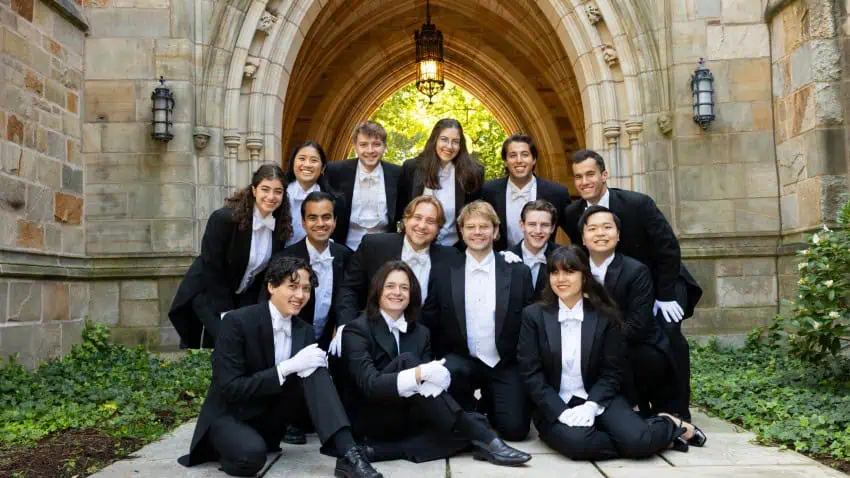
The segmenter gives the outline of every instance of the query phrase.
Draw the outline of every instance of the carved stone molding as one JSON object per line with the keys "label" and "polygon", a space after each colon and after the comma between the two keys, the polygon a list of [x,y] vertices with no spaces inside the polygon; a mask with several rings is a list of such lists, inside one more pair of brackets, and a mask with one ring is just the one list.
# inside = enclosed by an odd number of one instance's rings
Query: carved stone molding
{"label": "carved stone molding", "polygon": [[640,121],[629,121],[625,123],[625,127],[626,131],[629,135],[629,139],[630,143],[634,143],[639,140],[640,134],[643,130],[643,123]]}
{"label": "carved stone molding", "polygon": [[660,132],[665,136],[669,136],[673,129],[673,123],[672,116],[668,113],[662,113],[657,119],[657,124]]}
{"label": "carved stone molding", "polygon": [[610,44],[606,44],[602,46],[603,59],[609,67],[609,68],[613,68],[619,64],[619,58],[617,53],[614,47]]}
{"label": "carved stone molding", "polygon": [[238,160],[238,153],[239,147],[241,143],[241,136],[237,133],[233,133],[227,132],[224,137],[224,143],[228,150],[229,156],[233,161]]}
{"label": "carved stone molding", "polygon": [[278,21],[279,17],[267,10],[263,12],[258,22],[257,30],[268,34],[274,25]]}
{"label": "carved stone molding", "polygon": [[244,67],[244,77],[248,79],[253,79],[256,74],[260,64],[260,58],[249,55],[246,59]]}
{"label": "carved stone molding", "polygon": [[251,137],[246,140],[246,149],[248,149],[249,155],[251,161],[259,161],[260,153],[264,145],[264,140],[260,137]]}
{"label": "carved stone molding", "polygon": [[596,24],[603,20],[602,12],[594,2],[588,2],[585,7],[586,14],[591,24]]}

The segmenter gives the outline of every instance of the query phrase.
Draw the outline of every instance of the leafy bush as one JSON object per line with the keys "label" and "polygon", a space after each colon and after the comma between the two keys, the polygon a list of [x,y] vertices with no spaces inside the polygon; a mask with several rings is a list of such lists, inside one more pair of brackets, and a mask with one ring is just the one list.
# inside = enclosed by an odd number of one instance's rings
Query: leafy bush
{"label": "leafy bush", "polygon": [[831,230],[826,227],[811,236],[807,248],[797,253],[802,259],[798,266],[800,273],[797,299],[793,303],[793,309],[789,316],[780,316],[771,327],[769,337],[774,343],[786,347],[796,356],[814,363],[823,363],[827,358],[837,356],[850,342],[848,334],[848,321],[850,317],[850,234],[850,201],[841,208],[838,220],[839,228]]}
{"label": "leafy bush", "polygon": [[83,340],[63,360],[46,363],[33,372],[26,370],[13,359],[0,368],[0,444],[30,444],[53,432],[69,429],[97,428],[117,437],[132,437],[150,441],[157,438],[173,426],[198,414],[211,376],[209,352],[195,351],[177,361],[167,362],[139,348],[132,349],[119,345],[108,344],[109,330],[104,326],[87,324],[83,332]]}
{"label": "leafy bush", "polygon": [[761,347],[750,347],[738,350],[723,350],[715,344],[691,347],[693,403],[706,408],[712,414],[740,425],[754,432],[763,443],[782,445],[803,453],[831,457],[845,463],[850,462],[850,404],[850,366],[845,358],[834,360],[835,369],[830,370],[787,355],[780,350]]}

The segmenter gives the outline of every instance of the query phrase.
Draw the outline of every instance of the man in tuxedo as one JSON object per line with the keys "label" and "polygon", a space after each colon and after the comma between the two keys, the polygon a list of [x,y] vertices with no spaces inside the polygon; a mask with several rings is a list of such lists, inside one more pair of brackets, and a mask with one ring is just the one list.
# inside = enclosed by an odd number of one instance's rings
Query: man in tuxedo
{"label": "man in tuxedo", "polygon": [[523,240],[507,250],[519,256],[525,265],[530,269],[534,286],[534,301],[539,300],[548,283],[548,269],[547,262],[549,257],[559,246],[550,239],[555,230],[558,214],[554,204],[544,200],[536,200],[527,203],[523,206],[520,216],[520,228],[523,233]]}
{"label": "man in tuxedo", "polygon": [[531,137],[523,133],[516,133],[505,140],[502,146],[501,154],[508,176],[485,183],[482,189],[482,199],[492,205],[500,219],[499,236],[494,245],[494,250],[501,251],[514,246],[523,240],[524,234],[520,226],[520,219],[522,208],[527,202],[541,199],[550,202],[558,213],[556,217],[560,226],[566,230],[561,218],[561,212],[570,202],[570,195],[568,189],[557,183],[545,180],[536,176],[534,171],[538,157],[538,150]]}
{"label": "man in tuxedo", "polygon": [[[582,198],[568,206],[564,212],[568,235],[573,243],[580,244],[582,239],[578,224],[580,217],[588,206],[597,204],[608,208],[621,219],[620,238],[616,251],[633,258],[648,266],[652,276],[654,287],[653,313],[668,335],[677,364],[678,382],[682,388],[678,396],[690,398],[689,346],[681,331],[681,320],[690,316],[701,296],[702,290],[681,262],[681,253],[678,241],[669,223],[650,197],[642,193],[607,187],[608,172],[602,157],[593,150],[580,150],[573,155],[572,164],[575,184]],[[681,417],[690,421],[689,414]]]}
{"label": "man in tuxedo", "polygon": [[338,242],[346,245],[352,250],[357,250],[363,237],[370,233],[392,232],[396,230],[395,220],[398,182],[401,174],[401,167],[382,160],[386,147],[387,132],[382,125],[372,121],[363,121],[356,126],[352,138],[357,158],[331,162],[327,168],[327,175],[331,188],[343,194],[347,212],[339,216],[334,239]]}
{"label": "man in tuxedo", "polygon": [[[415,273],[421,285],[423,299],[427,294],[427,286],[433,267],[459,254],[455,248],[438,245],[435,240],[445,220],[443,210],[439,201],[432,196],[419,196],[411,201],[404,210],[401,226],[403,232],[367,235],[353,256],[347,268],[340,288],[337,312],[337,323],[342,326],[357,318],[365,307],[369,285],[372,278],[383,264],[393,260],[401,260],[407,263]],[[336,345],[342,340],[335,338],[331,352],[337,356]]]}
{"label": "man in tuxedo", "polygon": [[628,347],[628,360],[624,362],[624,391],[633,404],[639,404],[641,415],[648,416],[662,412],[687,415],[687,402],[682,403],[676,392],[682,389],[677,383],[675,371],[677,365],[667,336],[653,316],[652,309],[654,299],[652,278],[648,267],[637,260],[615,251],[620,239],[620,218],[604,206],[594,205],[586,209],[579,221],[583,244],[588,249],[591,272],[595,279],[604,286],[618,304],[623,320],[622,335]]}
{"label": "man in tuxedo", "polygon": [[[452,378],[450,392],[464,409],[485,412],[492,426],[505,440],[521,440],[525,438],[530,426],[531,407],[517,366],[516,351],[523,308],[532,302],[534,292],[530,270],[521,263],[508,263],[502,255],[494,253],[493,244],[498,237],[500,220],[490,203],[479,200],[465,206],[458,217],[458,226],[467,250],[449,262],[437,266],[433,269],[428,293],[423,310],[423,322],[431,331],[434,355],[445,359]],[[477,404],[474,395],[475,389],[481,389],[481,399]]]}
{"label": "man in tuxedo", "polygon": [[212,360],[213,370],[212,382],[196,426],[189,453],[178,460],[187,467],[216,459],[227,474],[235,476],[253,476],[263,467],[267,451],[278,450],[285,424],[308,412],[314,423],[325,453],[338,456],[335,476],[379,478],[383,476],[370,465],[365,451],[355,444],[347,417],[327,369],[326,355],[314,342],[314,328],[297,317],[304,305],[310,299],[317,280],[307,261],[295,257],[277,256],[270,262],[265,276],[270,300],[232,311],[223,319]]}

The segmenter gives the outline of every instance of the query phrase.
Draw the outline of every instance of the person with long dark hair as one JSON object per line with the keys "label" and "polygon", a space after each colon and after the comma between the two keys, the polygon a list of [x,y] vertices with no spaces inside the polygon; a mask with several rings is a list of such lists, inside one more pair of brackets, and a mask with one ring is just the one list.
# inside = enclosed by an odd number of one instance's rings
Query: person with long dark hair
{"label": "person with long dark hair", "polygon": [[572,245],[555,250],[548,260],[549,286],[544,293],[544,300],[524,308],[517,355],[520,368],[527,390],[536,407],[534,422],[542,441],[563,455],[575,460],[597,460],[619,458],[643,458],[668,448],[687,452],[689,443],[698,446],[705,443],[705,435],[691,424],[665,413],[644,419],[634,412],[619,391],[623,373],[624,347],[621,318],[616,304],[602,285],[593,278],[587,256],[579,246]]}
{"label": "person with long dark hair", "polygon": [[214,346],[222,314],[228,311],[256,303],[263,282],[262,276],[272,254],[280,250],[292,234],[290,204],[285,200],[284,172],[278,165],[264,164],[254,172],[250,185],[240,190],[225,200],[225,206],[211,213],[202,239],[200,255],[195,259],[178,288],[168,315],[180,337],[182,346],[192,348]]}
{"label": "person with long dark hair", "polygon": [[479,414],[464,411],[447,391],[451,381],[449,372],[441,361],[433,361],[429,330],[418,322],[421,312],[420,288],[415,273],[405,262],[396,260],[384,264],[372,279],[365,313],[346,327],[343,334],[343,360],[347,368],[352,390],[343,394],[355,437],[373,450],[373,461],[399,459],[406,459],[417,463],[446,458],[472,445],[476,448],[476,457],[500,465],[519,465],[530,460],[531,456],[507,446],[489,427],[486,418]]}
{"label": "person with long dark hair", "polygon": [[446,220],[438,235],[437,242],[442,245],[454,246],[459,243],[459,238],[456,223],[457,216],[465,205],[479,198],[484,180],[484,167],[473,159],[468,152],[462,126],[456,119],[447,118],[440,120],[435,124],[422,152],[415,158],[407,160],[403,165],[398,188],[398,204],[395,210],[399,214],[403,211],[410,200],[423,194],[436,196],[443,205]]}
{"label": "person with long dark hair", "polygon": [[[324,150],[319,144],[313,141],[305,141],[294,148],[290,156],[284,178],[290,211],[294,211],[297,217],[301,208],[301,204],[310,193],[315,191],[330,192],[331,188],[325,174],[328,161]],[[306,237],[306,233],[301,222],[297,219],[292,222],[292,233],[285,245],[289,246],[300,241]],[[344,204],[337,204],[337,212],[340,213],[340,208]]]}

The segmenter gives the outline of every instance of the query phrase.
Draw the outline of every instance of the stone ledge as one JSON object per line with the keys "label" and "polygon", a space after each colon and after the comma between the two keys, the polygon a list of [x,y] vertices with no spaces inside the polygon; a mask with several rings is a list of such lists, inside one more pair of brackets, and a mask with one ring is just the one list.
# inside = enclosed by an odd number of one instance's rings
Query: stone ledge
{"label": "stone ledge", "polygon": [[64,18],[77,28],[87,34],[89,30],[89,24],[85,17],[75,4],[70,0],[43,0],[46,4],[55,10]]}
{"label": "stone ledge", "polygon": [[102,279],[117,278],[124,279],[170,277],[182,277],[194,259],[195,255],[163,255],[135,257],[104,257],[84,258],[14,251],[0,251],[0,277],[13,277],[39,279]]}

